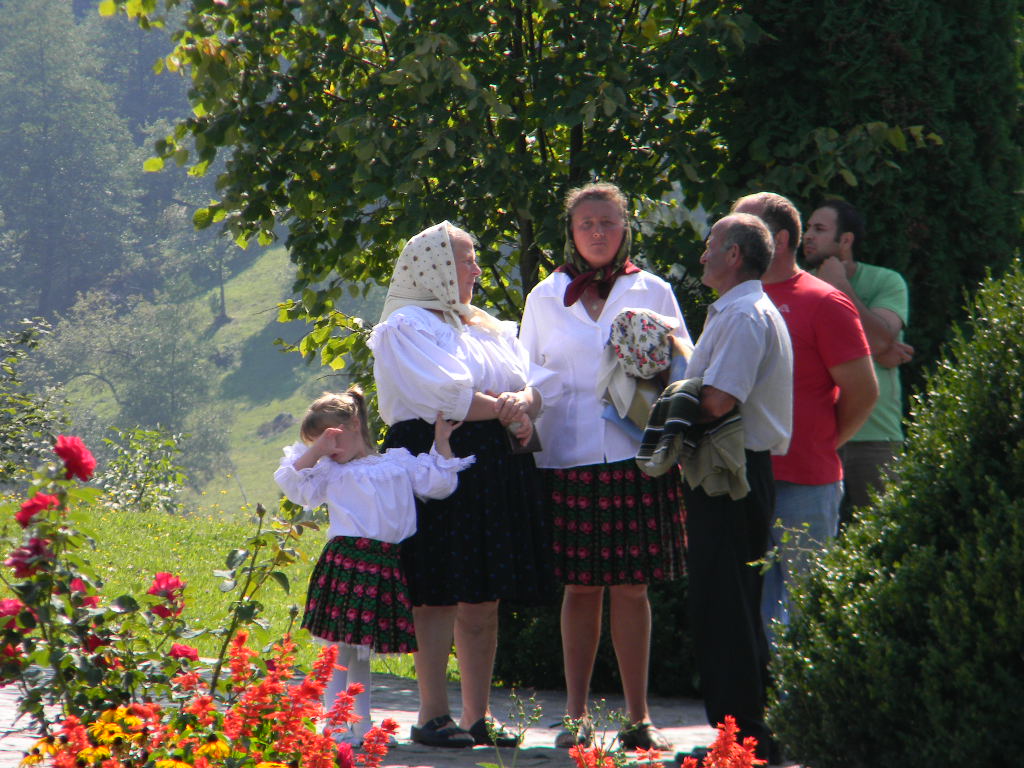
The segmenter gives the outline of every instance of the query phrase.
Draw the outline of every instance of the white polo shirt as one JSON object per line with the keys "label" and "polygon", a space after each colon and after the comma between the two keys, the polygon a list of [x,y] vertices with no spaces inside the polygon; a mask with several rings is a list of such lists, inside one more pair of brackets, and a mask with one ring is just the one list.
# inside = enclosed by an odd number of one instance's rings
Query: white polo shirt
{"label": "white polo shirt", "polygon": [[793,355],[788,331],[784,321],[771,300],[764,291],[760,280],[748,280],[732,288],[710,306],[704,328],[687,366],[686,378],[701,376],[705,386],[713,386],[739,400],[745,434],[745,448],[754,451],[766,451],[783,456],[788,450],[792,424]]}

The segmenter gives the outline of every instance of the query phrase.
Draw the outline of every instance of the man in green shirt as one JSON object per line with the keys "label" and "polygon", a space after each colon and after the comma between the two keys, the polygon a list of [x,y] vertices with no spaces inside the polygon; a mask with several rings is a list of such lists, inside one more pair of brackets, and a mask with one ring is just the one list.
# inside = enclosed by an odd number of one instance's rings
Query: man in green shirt
{"label": "man in green shirt", "polygon": [[894,270],[859,262],[865,231],[863,218],[854,206],[843,200],[827,198],[809,218],[802,248],[807,265],[819,277],[845,293],[855,304],[870,346],[880,392],[875,406],[866,423],[839,451],[843,465],[845,492],[841,513],[841,526],[849,522],[853,508],[869,504],[869,488],[880,488],[884,469],[902,448],[902,398],[899,367],[913,358],[913,348],[901,341],[908,315],[908,290],[904,278]]}

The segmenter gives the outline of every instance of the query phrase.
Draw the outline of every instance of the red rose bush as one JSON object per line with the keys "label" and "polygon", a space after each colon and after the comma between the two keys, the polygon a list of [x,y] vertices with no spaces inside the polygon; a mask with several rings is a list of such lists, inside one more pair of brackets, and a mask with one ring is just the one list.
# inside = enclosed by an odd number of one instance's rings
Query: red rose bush
{"label": "red rose bush", "polygon": [[[103,582],[80,551],[89,539],[73,527],[83,508],[99,502],[101,490],[80,485],[93,477],[97,462],[79,438],[60,435],[53,450],[61,461],[38,470],[21,502],[0,502],[0,511],[18,526],[0,526],[0,620],[0,686],[17,685],[20,710],[31,717],[42,736],[22,764],[46,763],[57,768],[147,766],[185,768],[249,768],[279,766],[322,768],[349,765],[379,766],[397,724],[387,719],[365,737],[362,753],[354,755],[348,745],[337,746],[336,739],[355,719],[352,703],[363,687],[354,685],[326,712],[320,699],[334,666],[336,649],[325,647],[309,675],[299,676],[294,663],[294,643],[286,636],[266,659],[247,646],[248,632],[240,625],[255,621],[259,604],[254,597],[265,582],[281,580],[282,552],[308,521],[275,520],[272,531],[262,530],[266,510],[258,505],[259,531],[241,548],[229,553],[226,580],[241,593],[230,609],[228,627],[191,630],[184,619],[187,583],[171,572],[155,573],[142,603],[125,594],[108,601],[102,594]],[[211,661],[201,659],[197,648],[180,641],[204,633],[225,638],[219,656]],[[276,536],[279,541],[259,558]]]}

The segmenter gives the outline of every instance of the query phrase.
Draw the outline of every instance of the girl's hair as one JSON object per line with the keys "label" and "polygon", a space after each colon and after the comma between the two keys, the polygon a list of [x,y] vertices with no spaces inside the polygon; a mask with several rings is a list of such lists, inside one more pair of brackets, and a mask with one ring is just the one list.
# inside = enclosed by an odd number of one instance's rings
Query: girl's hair
{"label": "girl's hair", "polygon": [[362,439],[371,452],[377,452],[376,444],[370,437],[365,398],[360,386],[354,385],[342,393],[324,393],[310,405],[300,425],[300,436],[306,444],[314,442],[327,428],[349,424],[354,417],[359,421]]}
{"label": "girl's hair", "polygon": [[630,222],[628,202],[624,194],[615,184],[604,182],[597,182],[568,190],[565,201],[565,213],[570,222],[574,209],[580,204],[589,200],[601,200],[614,203],[619,209],[624,222]]}

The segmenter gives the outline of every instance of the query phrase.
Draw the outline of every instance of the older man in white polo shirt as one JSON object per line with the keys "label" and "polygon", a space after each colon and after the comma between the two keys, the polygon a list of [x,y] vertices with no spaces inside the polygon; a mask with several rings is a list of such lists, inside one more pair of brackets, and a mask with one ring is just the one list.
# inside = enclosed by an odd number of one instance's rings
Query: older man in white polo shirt
{"label": "older man in white polo shirt", "polygon": [[740,729],[740,737],[753,736],[758,740],[758,757],[773,758],[771,734],[764,720],[768,650],[760,614],[761,578],[758,568],[748,564],[764,555],[774,503],[774,486],[770,456],[787,452],[791,430],[793,365],[792,350],[786,324],[759,282],[773,255],[773,241],[765,223],[755,216],[740,213],[726,216],[712,226],[701,261],[704,266],[702,281],[720,296],[709,308],[706,323],[688,364],[686,378],[702,377],[700,421],[712,422],[738,408],[743,420],[746,474],[750,492],[736,501],[729,494],[713,496],[684,482],[688,536],[689,611],[707,717],[712,726],[733,714]]}

